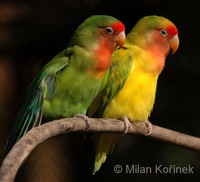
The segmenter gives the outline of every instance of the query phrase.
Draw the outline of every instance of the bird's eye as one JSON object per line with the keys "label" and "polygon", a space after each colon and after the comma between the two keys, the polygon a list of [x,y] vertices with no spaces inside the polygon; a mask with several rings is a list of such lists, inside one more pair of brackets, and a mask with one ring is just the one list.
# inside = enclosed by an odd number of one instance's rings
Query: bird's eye
{"label": "bird's eye", "polygon": [[165,30],[160,30],[160,34],[163,36],[167,36],[167,31]]}
{"label": "bird's eye", "polygon": [[114,32],[113,28],[111,27],[106,27],[106,32],[109,34],[113,34]]}

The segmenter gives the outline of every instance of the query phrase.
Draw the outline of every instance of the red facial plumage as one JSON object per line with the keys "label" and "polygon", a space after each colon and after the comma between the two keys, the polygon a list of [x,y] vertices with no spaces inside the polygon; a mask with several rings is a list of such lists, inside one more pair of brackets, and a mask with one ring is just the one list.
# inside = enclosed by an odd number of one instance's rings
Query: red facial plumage
{"label": "red facial plumage", "polygon": [[176,27],[174,26],[168,26],[166,29],[169,34],[173,36],[174,35],[178,34],[178,31]]}
{"label": "red facial plumage", "polygon": [[[98,46],[93,52],[96,63],[95,68],[95,73],[93,69],[93,71],[98,77],[104,75],[101,73],[105,73],[108,69],[110,67],[111,61],[111,56],[114,50],[117,46],[122,47],[125,41],[125,27],[123,23],[119,21],[115,23],[114,23],[109,26],[105,27],[99,29],[99,33]],[[105,29],[109,27],[110,27],[114,30],[113,31],[112,33],[108,33]]]}
{"label": "red facial plumage", "polygon": [[125,31],[125,27],[123,23],[119,21],[119,22],[112,24],[111,26],[115,32],[118,32]]}

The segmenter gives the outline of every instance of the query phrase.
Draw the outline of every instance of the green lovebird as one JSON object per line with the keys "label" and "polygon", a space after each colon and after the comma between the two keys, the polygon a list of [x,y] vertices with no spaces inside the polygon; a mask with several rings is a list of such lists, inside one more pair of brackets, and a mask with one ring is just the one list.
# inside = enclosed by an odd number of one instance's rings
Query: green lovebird
{"label": "green lovebird", "polygon": [[[108,79],[106,85],[100,94],[94,100],[89,108],[88,116],[92,115],[94,117],[114,118],[123,119],[127,123],[127,118],[132,122],[140,121],[149,124],[147,121],[153,109],[156,96],[157,83],[159,76],[164,68],[167,57],[177,51],[179,44],[178,30],[174,23],[173,23],[165,17],[152,15],[144,17],[138,21],[131,31],[127,35],[126,41],[123,47],[115,51],[112,55],[112,62]],[[117,139],[117,135],[109,134],[98,134],[95,141],[96,149],[95,158],[94,173],[98,171],[103,163],[105,162],[108,155],[112,153]],[[127,132],[127,128],[125,128],[125,133]]]}
{"label": "green lovebird", "polygon": [[30,129],[39,125],[43,117],[50,119],[57,119],[65,117],[71,117],[80,114],[85,115],[91,102],[104,87],[106,83],[111,62],[111,56],[114,50],[119,46],[123,46],[125,39],[125,27],[122,22],[113,17],[105,15],[93,15],[85,20],[75,31],[67,47],[46,64],[30,85],[26,92],[10,132],[5,150],[8,152],[17,141]]}

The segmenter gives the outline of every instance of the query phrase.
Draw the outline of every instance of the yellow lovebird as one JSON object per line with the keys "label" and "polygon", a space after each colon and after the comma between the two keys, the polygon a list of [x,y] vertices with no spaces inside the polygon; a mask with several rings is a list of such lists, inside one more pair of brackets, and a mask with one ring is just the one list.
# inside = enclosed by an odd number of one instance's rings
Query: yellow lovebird
{"label": "yellow lovebird", "polygon": [[[147,16],[139,20],[137,23],[127,36],[126,42],[122,48],[116,50],[112,56],[112,64],[110,70],[109,77],[105,88],[93,102],[89,109],[88,114],[93,117],[116,118],[128,118],[132,122],[139,121],[143,122],[147,121],[150,114],[153,108],[155,99],[157,83],[158,78],[164,67],[166,57],[171,54],[175,53],[178,48],[179,44],[178,31],[175,25],[169,20],[164,17],[152,15],[154,16]],[[94,173],[99,170],[101,166],[105,161],[107,157],[112,151],[115,145],[116,135],[112,134],[99,134],[97,139],[96,147],[95,160]]]}

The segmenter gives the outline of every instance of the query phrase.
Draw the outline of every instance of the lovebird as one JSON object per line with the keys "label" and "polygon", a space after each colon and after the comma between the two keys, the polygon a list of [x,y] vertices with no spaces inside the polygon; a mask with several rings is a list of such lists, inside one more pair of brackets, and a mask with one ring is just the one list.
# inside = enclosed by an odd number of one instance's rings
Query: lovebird
{"label": "lovebird", "polygon": [[10,132],[5,149],[7,153],[17,141],[28,131],[32,128],[41,124],[42,118],[55,119],[66,117],[70,117],[81,114],[85,115],[91,102],[104,87],[108,77],[108,73],[111,63],[111,55],[116,48],[123,46],[126,38],[125,33],[125,27],[123,23],[114,17],[105,15],[93,15],[85,20],[75,31],[67,47],[53,58],[52,60],[45,65],[41,71],[32,82],[28,88],[23,99],[16,117]]}
{"label": "lovebird", "polygon": [[[127,36],[124,46],[114,52],[112,56],[112,63],[107,83],[105,87],[99,95],[94,100],[88,110],[88,114],[94,117],[114,118],[123,119],[126,124],[127,121],[134,122],[139,121],[149,123],[147,122],[154,105],[158,78],[164,67],[167,56],[173,54],[177,51],[179,44],[178,31],[175,25],[165,17],[152,15],[153,16],[146,16],[139,20]],[[114,148],[117,136],[113,134],[98,134],[94,140],[96,149],[95,158],[94,173],[97,172],[105,161],[108,155],[111,154]],[[124,129],[127,133],[127,128]]]}

